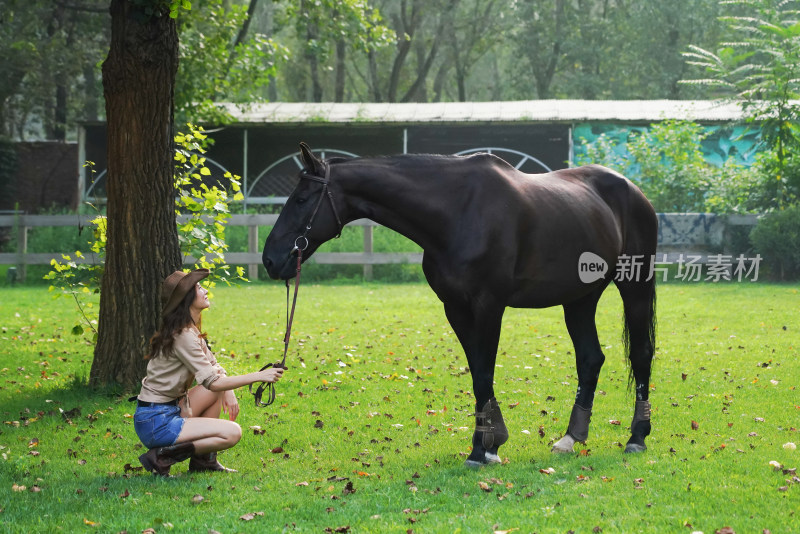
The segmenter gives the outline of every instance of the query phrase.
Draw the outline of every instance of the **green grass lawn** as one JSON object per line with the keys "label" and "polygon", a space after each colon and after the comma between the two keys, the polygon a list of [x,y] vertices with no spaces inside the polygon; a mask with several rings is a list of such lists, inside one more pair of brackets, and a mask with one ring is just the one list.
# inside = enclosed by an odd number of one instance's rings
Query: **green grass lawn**
{"label": "green grass lawn", "polygon": [[[73,304],[40,288],[3,288],[0,299],[0,531],[6,532],[209,532],[479,532],[714,532],[729,525],[737,534],[800,532],[800,481],[791,470],[800,464],[800,451],[783,447],[800,441],[800,367],[798,345],[800,296],[795,286],[760,284],[661,284],[658,349],[652,380],[653,430],[646,453],[634,456],[621,453],[634,407],[621,346],[621,305],[615,289],[607,290],[598,313],[598,328],[606,354],[589,439],[574,455],[554,456],[549,447],[565,430],[576,386],[574,358],[560,309],[507,311],[494,386],[510,431],[510,441],[499,450],[505,463],[472,471],[462,466],[470,445],[474,407],[465,359],[435,296],[426,285],[304,285],[301,289],[287,371],[274,406],[256,409],[246,389],[240,389],[242,442],[219,459],[240,473],[188,475],[186,462],[174,467],[175,479],[158,479],[137,469],[142,450],[132,426],[133,404],[122,394],[92,392],[85,387],[93,347],[69,333],[76,320]],[[229,372],[244,374],[281,357],[284,319],[284,288],[279,283],[217,289],[204,323],[217,355]]]}

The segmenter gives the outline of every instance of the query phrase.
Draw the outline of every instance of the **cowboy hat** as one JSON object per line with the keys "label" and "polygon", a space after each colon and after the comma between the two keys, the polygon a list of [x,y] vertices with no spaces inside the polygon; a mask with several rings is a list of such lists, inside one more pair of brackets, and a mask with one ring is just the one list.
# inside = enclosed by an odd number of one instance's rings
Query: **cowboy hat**
{"label": "cowboy hat", "polygon": [[174,310],[183,299],[189,291],[191,291],[199,281],[209,276],[210,272],[208,269],[198,269],[187,273],[180,271],[175,271],[166,278],[162,286],[161,296],[162,308],[162,315],[165,315]]}

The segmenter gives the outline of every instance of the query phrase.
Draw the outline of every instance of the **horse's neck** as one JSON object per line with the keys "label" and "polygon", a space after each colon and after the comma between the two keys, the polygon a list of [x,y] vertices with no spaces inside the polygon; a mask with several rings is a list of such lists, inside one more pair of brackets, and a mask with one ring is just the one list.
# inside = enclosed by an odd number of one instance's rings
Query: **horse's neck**
{"label": "horse's neck", "polygon": [[425,249],[436,246],[444,233],[445,227],[453,217],[446,212],[452,208],[452,198],[449,198],[450,191],[432,178],[435,174],[433,170],[421,165],[419,170],[414,172],[405,172],[390,166],[381,168],[370,166],[354,172],[348,181],[347,193],[352,203],[351,208],[354,218],[368,218],[401,234],[410,239]]}

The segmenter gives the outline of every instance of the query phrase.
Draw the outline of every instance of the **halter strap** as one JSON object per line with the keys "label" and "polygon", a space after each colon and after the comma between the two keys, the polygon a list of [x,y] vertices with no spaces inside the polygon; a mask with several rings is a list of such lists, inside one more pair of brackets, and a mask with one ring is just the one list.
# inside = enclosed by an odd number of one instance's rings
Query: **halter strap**
{"label": "halter strap", "polygon": [[311,228],[324,198],[327,197],[338,226],[338,230],[336,238],[340,237],[343,227],[341,220],[335,205],[332,193],[329,188],[330,180],[330,166],[327,162],[323,162],[325,172],[324,177],[317,176],[306,172],[301,173],[300,178],[317,182],[323,184],[323,189],[302,236],[307,240],[307,236]]}

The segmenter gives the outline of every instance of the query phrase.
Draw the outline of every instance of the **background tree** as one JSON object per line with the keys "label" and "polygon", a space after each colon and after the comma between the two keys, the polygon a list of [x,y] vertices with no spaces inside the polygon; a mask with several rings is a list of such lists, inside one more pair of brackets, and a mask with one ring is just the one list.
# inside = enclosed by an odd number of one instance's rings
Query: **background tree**
{"label": "background tree", "polygon": [[528,67],[518,71],[529,77],[530,83],[521,82],[523,86],[535,88],[535,94],[530,94],[529,98],[547,99],[553,97],[552,83],[565,54],[564,49],[566,37],[570,31],[569,27],[573,21],[572,3],[568,0],[522,0],[515,5],[514,17],[520,21],[514,32],[518,53]]}
{"label": "background tree", "polygon": [[389,43],[390,33],[383,23],[380,12],[364,0],[300,0],[286,5],[281,19],[287,22],[286,26],[297,32],[294,40],[295,56],[303,58],[302,68],[305,74],[298,77],[306,87],[298,87],[297,94],[308,101],[319,102],[324,100],[340,102],[345,101],[348,56],[364,56]]}
{"label": "background tree", "polygon": [[[62,140],[75,136],[76,122],[103,120],[101,74],[98,67],[110,47],[109,0],[6,0],[0,13],[0,65],[6,75],[0,79],[0,134],[17,139],[39,139]],[[191,121],[225,122],[226,114],[211,102],[251,103],[264,100],[267,94],[266,87],[287,51],[248,24],[249,16],[260,5],[257,0],[208,0],[195,10],[185,12],[180,19],[180,68],[175,87],[176,119],[179,124]]]}
{"label": "background tree", "polygon": [[111,47],[102,68],[107,121],[108,169],[107,180],[107,235],[105,272],[102,279],[97,343],[90,373],[90,385],[121,384],[127,388],[134,388],[144,374],[147,341],[156,328],[160,310],[160,285],[165,276],[181,266],[175,215],[173,178],[174,154],[173,93],[178,64],[178,37],[175,19],[170,17],[170,3],[159,0],[112,0],[110,8],[111,20]]}
{"label": "background tree", "polygon": [[[433,87],[434,91],[433,101],[442,101],[445,77],[452,69],[454,80],[449,86],[452,93],[451,99],[464,102],[469,100],[469,82],[476,63],[494,48],[506,45],[506,41],[503,37],[504,17],[510,14],[508,6],[505,2],[494,0],[461,0],[458,5],[458,9],[454,9],[451,17],[446,19],[445,34],[445,53],[435,79]],[[498,81],[496,72],[480,79],[478,83],[489,85]]]}
{"label": "background tree", "polygon": [[[179,19],[180,61],[175,90],[176,123],[201,121],[224,122],[228,117],[214,102],[246,103],[264,101],[408,102],[558,98],[616,99],[706,98],[714,92],[713,87],[677,84],[686,74],[687,65],[677,56],[689,43],[714,51],[728,27],[716,19],[720,9],[716,0],[521,0],[514,2],[479,0],[207,0]],[[109,45],[108,0],[6,0],[0,26],[0,58],[7,74],[0,83],[0,127],[16,138],[74,137],[76,120],[103,120],[98,65]],[[25,131],[25,126],[46,125],[42,130]]]}
{"label": "background tree", "polygon": [[518,62],[506,62],[506,74],[514,91],[512,98],[648,99],[703,98],[703,92],[677,83],[685,76],[685,67],[679,55],[689,43],[710,43],[719,38],[719,25],[716,20],[717,4],[716,0],[665,0],[658,2],[623,0],[521,0],[514,3],[511,19],[515,20],[512,45],[517,52]]}
{"label": "background tree", "polygon": [[[85,0],[81,3],[43,0],[8,0],[0,13],[0,63],[3,67],[4,75],[0,81],[0,135],[12,136],[20,139],[41,137],[63,141],[70,127],[78,116],[89,121],[97,118],[96,112],[99,99],[98,82],[94,66],[107,48],[108,22],[108,5],[106,0]],[[41,124],[41,131],[32,125]]]}
{"label": "background tree", "polygon": [[765,181],[766,189],[777,204],[782,207],[796,202],[800,196],[800,159],[795,155],[800,148],[800,24],[800,2],[787,0],[730,0],[722,3],[729,13],[721,18],[737,40],[721,43],[715,52],[694,45],[685,55],[689,64],[699,67],[706,77],[686,80],[686,84],[699,85],[714,88],[718,96],[742,103],[748,121],[759,124],[764,141],[770,152],[761,163],[772,179]]}
{"label": "background tree", "polygon": [[176,120],[178,124],[203,121],[212,124],[226,123],[228,119],[227,113],[216,104],[222,102],[238,103],[244,106],[266,100],[266,89],[276,73],[278,66],[287,54],[287,50],[263,33],[253,28],[250,22],[258,4],[258,0],[250,0],[248,4],[238,4],[225,0],[207,0],[193,10],[183,13],[178,21],[178,33],[180,37],[180,60],[175,89]]}

